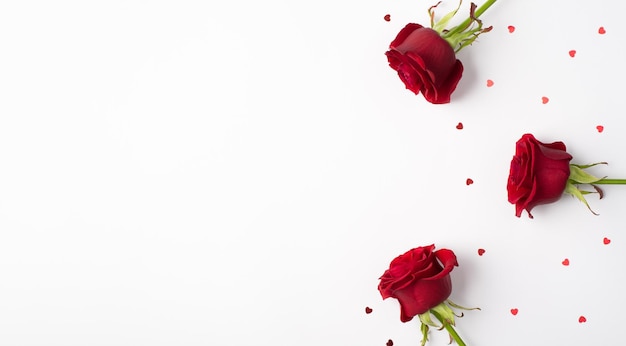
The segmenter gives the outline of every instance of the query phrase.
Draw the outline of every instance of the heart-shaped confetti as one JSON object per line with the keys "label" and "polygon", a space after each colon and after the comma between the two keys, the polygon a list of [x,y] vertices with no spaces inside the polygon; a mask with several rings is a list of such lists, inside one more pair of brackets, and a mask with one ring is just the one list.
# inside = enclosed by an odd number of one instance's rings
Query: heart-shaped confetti
{"label": "heart-shaped confetti", "polygon": [[474,183],[474,182],[471,178],[467,178],[466,181],[466,185],[468,185],[468,186]]}
{"label": "heart-shaped confetti", "polygon": [[478,251],[478,255],[481,256],[485,253],[485,250],[481,248],[479,248]]}
{"label": "heart-shaped confetti", "polygon": [[390,339],[389,339],[386,344],[386,346],[393,346],[393,341]]}
{"label": "heart-shaped confetti", "polygon": [[576,54],[576,50],[570,50],[569,52],[569,56],[573,58],[573,56],[574,58]]}
{"label": "heart-shaped confetti", "polygon": [[513,25],[509,25],[507,28],[509,32],[509,33],[513,33],[515,31],[515,27]]}
{"label": "heart-shaped confetti", "polygon": [[610,244],[611,240],[609,238],[605,237],[604,236],[603,243],[606,245]]}
{"label": "heart-shaped confetti", "polygon": [[366,307],[365,309],[365,313],[368,314],[372,313],[373,310],[369,307]]}
{"label": "heart-shaped confetti", "polygon": [[549,102],[549,98],[544,96],[540,99],[542,99],[542,103],[545,104],[547,104]]}
{"label": "heart-shaped confetti", "polygon": [[581,315],[578,320],[579,323],[585,323],[587,321],[586,317]]}
{"label": "heart-shaped confetti", "polygon": [[494,84],[493,80],[489,79],[488,79],[486,83],[487,87],[492,87]]}
{"label": "heart-shaped confetti", "polygon": [[514,308],[510,310],[511,314],[515,316],[516,315],[518,314],[519,310],[516,308]]}
{"label": "heart-shaped confetti", "polygon": [[456,125],[456,129],[460,130],[464,128],[463,124],[460,122]]}
{"label": "heart-shaped confetti", "polygon": [[390,21],[390,14],[386,14],[384,17],[384,20],[388,22]]}
{"label": "heart-shaped confetti", "polygon": [[599,133],[602,133],[604,129],[604,126],[600,125],[597,125],[596,128]]}
{"label": "heart-shaped confetti", "polygon": [[605,28],[602,26],[600,28],[599,26],[598,33],[601,34],[605,34],[606,32]]}
{"label": "heart-shaped confetti", "polygon": [[565,258],[562,262],[563,265],[565,266],[569,266],[570,262],[569,259]]}

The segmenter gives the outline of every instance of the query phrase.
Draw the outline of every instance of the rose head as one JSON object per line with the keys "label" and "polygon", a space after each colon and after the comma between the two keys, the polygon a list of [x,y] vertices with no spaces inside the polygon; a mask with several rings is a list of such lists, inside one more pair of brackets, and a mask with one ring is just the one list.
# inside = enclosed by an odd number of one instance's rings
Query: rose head
{"label": "rose head", "polygon": [[450,296],[452,288],[450,276],[453,267],[458,265],[455,254],[451,250],[445,249],[434,251],[435,245],[415,248],[395,258],[381,277],[378,288],[384,300],[390,297],[398,299],[401,307],[401,322],[409,322],[414,316],[424,313],[443,302]]}
{"label": "rose head", "polygon": [[427,101],[436,104],[449,103],[451,94],[455,89],[462,75],[463,65],[456,57],[455,52],[451,45],[436,31],[418,24],[410,23],[404,27],[390,45],[390,49],[386,53],[390,67],[397,71],[398,75],[408,89],[417,94],[421,92]]}
{"label": "rose head", "polygon": [[566,150],[565,144],[561,142],[547,143],[540,142],[531,134],[524,134],[516,144],[516,151],[511,163],[507,187],[509,202],[516,205],[516,217],[520,217],[523,210],[527,211],[530,218],[532,218],[531,210],[537,205],[555,202],[563,195],[570,175],[570,168],[569,163],[572,157]]}

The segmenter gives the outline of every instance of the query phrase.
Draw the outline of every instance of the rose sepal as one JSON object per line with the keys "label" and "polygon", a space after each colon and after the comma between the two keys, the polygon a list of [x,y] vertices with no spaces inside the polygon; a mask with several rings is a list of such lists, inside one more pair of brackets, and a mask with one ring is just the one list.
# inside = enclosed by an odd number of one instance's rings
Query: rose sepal
{"label": "rose sepal", "polygon": [[[477,307],[471,308],[465,307],[457,304],[453,302],[449,299],[447,299],[446,302],[452,307],[459,309],[468,311],[471,310],[481,310],[481,309]],[[462,317],[463,315],[463,313],[461,313],[461,316],[457,315],[455,316]]]}
{"label": "rose sepal", "polygon": [[422,333],[422,335],[421,346],[425,346],[426,342],[427,344],[428,338],[429,327],[427,324],[421,323],[420,329]]}
{"label": "rose sepal", "polygon": [[418,316],[420,320],[422,325],[427,327],[434,327],[440,329],[442,326],[434,322],[431,317],[431,310],[428,311],[419,315]]}
{"label": "rose sepal", "polygon": [[477,18],[488,9],[497,0],[489,0],[478,8],[475,3],[471,3],[470,8],[470,14],[468,18],[460,24],[450,29],[445,28],[451,19],[456,15],[462,4],[462,0],[459,0],[459,4],[456,9],[446,14],[438,21],[434,21],[434,10],[442,1],[429,8],[428,12],[431,19],[431,28],[439,33],[441,37],[449,43],[456,53],[465,47],[470,45],[477,39],[480,34],[488,32],[492,30],[492,26],[483,29],[483,22]]}
{"label": "rose sepal", "polygon": [[[454,303],[449,300],[445,300],[445,301],[430,309],[424,313],[418,315],[421,322],[420,329],[423,337],[421,342],[421,346],[424,346],[428,340],[428,335],[429,327],[434,327],[439,330],[446,329],[450,335],[451,341],[453,340],[460,346],[467,346],[460,337],[453,327],[455,326],[455,317],[463,317],[463,313],[457,315],[452,308],[455,308],[465,310],[480,310],[480,308],[467,308]],[[433,321],[431,314],[442,324],[440,325]]]}
{"label": "rose sepal", "polygon": [[576,184],[592,184],[606,178],[606,177],[599,178],[592,175],[584,171],[584,169],[595,166],[601,164],[608,164],[605,162],[596,163],[585,165],[569,164],[570,170],[569,180]]}
{"label": "rose sepal", "polygon": [[566,184],[565,193],[569,194],[575,197],[580,201],[585,204],[585,205],[594,215],[598,215],[597,213],[592,210],[589,204],[586,200],[584,196],[586,194],[593,193],[593,192],[582,190],[579,189],[575,184],[570,181],[569,180]]}
{"label": "rose sepal", "polygon": [[429,8],[428,11],[430,18],[431,24],[431,28],[441,34],[442,32],[447,31],[445,28],[451,19],[456,15],[462,4],[462,0],[461,0],[458,5],[456,9],[448,13],[442,17],[439,21],[435,21],[434,17],[435,17],[434,9],[441,4],[441,1],[434,5]]}
{"label": "rose sepal", "polygon": [[[606,178],[606,177],[599,178],[593,175],[588,173],[584,170],[591,167],[602,164],[609,164],[606,162],[599,162],[585,165],[571,164],[569,165],[570,173],[568,180],[566,184],[565,193],[569,194],[575,197],[585,205],[594,215],[599,215],[592,210],[584,195],[594,193],[598,193],[601,200],[603,196],[603,191],[596,185]],[[590,191],[582,190],[578,185],[581,184],[587,184],[592,186],[595,191]]]}
{"label": "rose sepal", "polygon": [[436,306],[429,310],[444,324],[445,324],[447,323],[454,326],[455,325],[455,321],[454,317],[456,316],[453,310],[445,302],[442,303]]}

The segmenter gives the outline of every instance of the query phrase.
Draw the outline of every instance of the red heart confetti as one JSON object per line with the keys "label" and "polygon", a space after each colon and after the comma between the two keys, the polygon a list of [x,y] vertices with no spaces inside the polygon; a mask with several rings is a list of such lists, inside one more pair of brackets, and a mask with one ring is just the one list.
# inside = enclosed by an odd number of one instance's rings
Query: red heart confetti
{"label": "red heart confetti", "polygon": [[602,133],[604,129],[604,126],[600,125],[597,125],[596,128],[599,133]]}
{"label": "red heart confetti", "polygon": [[581,323],[585,323],[587,321],[586,317],[581,315],[578,320],[580,324]]}
{"label": "red heart confetti", "polygon": [[570,50],[569,53],[570,57],[573,57],[571,58],[575,57],[576,53],[576,50]]}
{"label": "red heart confetti", "polygon": [[390,14],[386,14],[384,17],[384,20],[388,22],[390,21]]}
{"label": "red heart confetti", "polygon": [[565,266],[569,266],[570,262],[569,259],[565,258],[562,262],[563,265]]}
{"label": "red heart confetti", "polygon": [[370,307],[366,307],[365,309],[365,313],[368,314],[369,314],[373,311]]}
{"label": "red heart confetti", "polygon": [[508,28],[509,33],[513,33],[515,31],[515,27],[511,25],[510,25],[506,28]]}
{"label": "red heart confetti", "polygon": [[466,181],[466,185],[468,185],[468,186],[474,183],[474,182],[471,178],[467,178]]}
{"label": "red heart confetti", "polygon": [[603,240],[603,243],[606,245],[610,244],[611,240],[609,238],[605,237]]}
{"label": "red heart confetti", "polygon": [[486,83],[487,87],[492,87],[494,84],[493,80],[489,79],[488,79]]}
{"label": "red heart confetti", "polygon": [[519,310],[516,308],[514,308],[510,310],[511,314],[515,316],[516,315],[517,315]]}
{"label": "red heart confetti", "polygon": [[393,341],[390,339],[389,339],[386,344],[386,346],[393,346]]}
{"label": "red heart confetti", "polygon": [[540,99],[542,99],[542,103],[545,104],[547,104],[549,102],[549,98],[544,96]]}
{"label": "red heart confetti", "polygon": [[464,128],[463,124],[460,122],[456,125],[456,129],[460,130]]}
{"label": "red heart confetti", "polygon": [[602,26],[600,28],[599,26],[598,33],[601,34],[605,34],[606,32],[605,28]]}
{"label": "red heart confetti", "polygon": [[481,248],[479,248],[478,251],[478,255],[481,256],[485,253],[485,250]]}

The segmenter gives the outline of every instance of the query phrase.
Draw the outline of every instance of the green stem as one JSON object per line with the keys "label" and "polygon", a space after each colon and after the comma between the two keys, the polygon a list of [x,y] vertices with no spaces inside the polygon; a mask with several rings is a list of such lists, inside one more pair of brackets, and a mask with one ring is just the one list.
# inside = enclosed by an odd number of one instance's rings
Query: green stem
{"label": "green stem", "polygon": [[616,185],[625,184],[626,186],[626,179],[609,179],[603,178],[605,179],[602,179],[593,183],[594,184],[605,184],[609,185],[618,184]]}
{"label": "green stem", "polygon": [[429,311],[439,320],[455,342],[460,346],[467,346],[460,337],[451,324],[441,317],[439,314],[432,310]]}
{"label": "green stem", "polygon": [[[473,20],[473,18],[469,17],[467,19],[460,24],[456,26],[447,33],[447,36],[451,36],[451,34],[453,34],[463,30],[471,24]],[[484,4],[477,8],[474,13],[474,17],[477,18],[485,12],[488,8],[494,4],[497,0],[487,0]]]}

